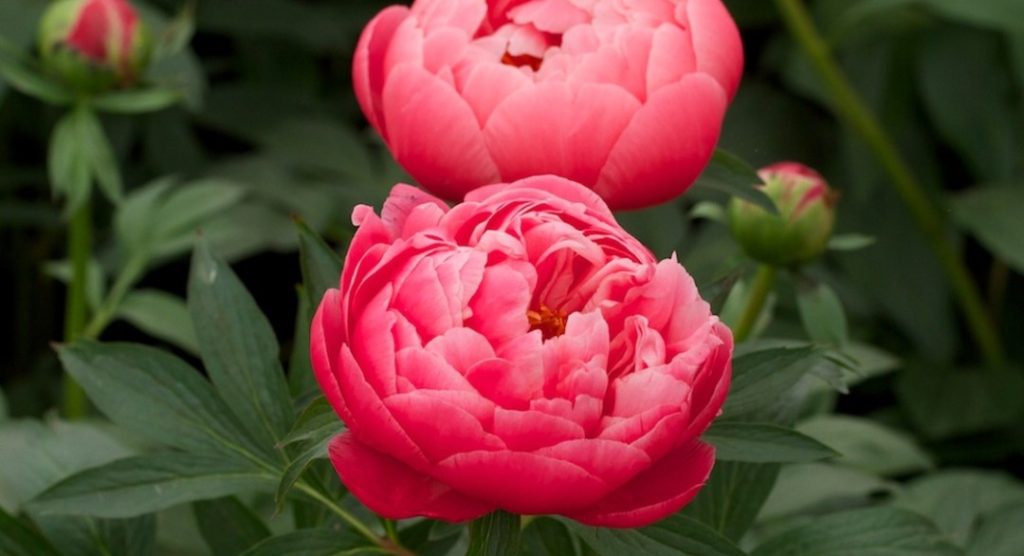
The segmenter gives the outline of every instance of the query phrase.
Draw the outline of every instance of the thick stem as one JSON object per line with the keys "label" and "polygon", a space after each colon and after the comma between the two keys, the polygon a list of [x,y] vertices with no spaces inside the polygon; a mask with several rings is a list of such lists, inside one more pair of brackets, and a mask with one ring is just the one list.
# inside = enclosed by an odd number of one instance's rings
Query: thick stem
{"label": "thick stem", "polygon": [[120,306],[130,289],[141,278],[147,263],[145,256],[137,256],[129,259],[121,271],[104,300],[84,329],[81,335],[86,338],[96,339],[115,317]]}
{"label": "thick stem", "polygon": [[774,285],[775,275],[775,268],[769,265],[763,264],[757,268],[749,293],[746,304],[737,324],[733,329],[734,339],[738,343],[747,339],[752,332],[766,300]]}
{"label": "thick stem", "polygon": [[[87,199],[72,213],[68,231],[67,255],[71,263],[71,274],[66,300],[64,340],[69,343],[78,338],[85,327],[88,307],[87,302],[89,260],[91,255],[92,232],[91,201]],[[63,389],[63,411],[65,416],[70,419],[83,417],[87,410],[86,398],[83,390],[69,375],[65,374]]]}
{"label": "thick stem", "polygon": [[889,176],[892,184],[910,211],[917,225],[923,233],[948,277],[957,300],[966,318],[967,323],[987,363],[997,367],[1004,362],[1004,355],[997,329],[971,276],[956,250],[946,237],[946,221],[941,211],[934,205],[887,133],[853,88],[839,67],[801,0],[775,0],[785,23],[808,57],[831,94],[834,109],[838,116],[856,131],[867,144]]}
{"label": "thick stem", "polygon": [[470,523],[469,527],[470,541],[466,556],[516,556],[519,552],[521,529],[520,516],[499,510],[477,519]]}

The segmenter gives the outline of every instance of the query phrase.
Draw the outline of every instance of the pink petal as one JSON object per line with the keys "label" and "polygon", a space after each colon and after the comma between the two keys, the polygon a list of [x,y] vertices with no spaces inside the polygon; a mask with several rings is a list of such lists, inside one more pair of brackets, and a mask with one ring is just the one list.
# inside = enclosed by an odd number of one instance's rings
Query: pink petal
{"label": "pink petal", "polygon": [[647,65],[646,80],[646,90],[648,95],[667,85],[680,81],[683,77],[696,69],[696,61],[692,43],[688,32],[672,24],[663,24],[655,31],[651,45],[649,61]]}
{"label": "pink petal", "polygon": [[465,325],[477,331],[487,338],[491,345],[497,347],[512,339],[525,334],[529,328],[527,313],[533,287],[529,277],[506,263],[486,268],[481,285],[469,305],[472,315],[465,320]]}
{"label": "pink petal", "polygon": [[[457,453],[478,450],[502,450],[506,445],[496,436],[485,431],[480,421],[459,406],[429,395],[418,390],[389,396],[382,401],[402,428],[430,461],[435,462]],[[476,395],[467,392],[465,396]]]}
{"label": "pink petal", "polygon": [[497,408],[494,417],[494,434],[501,438],[511,450],[520,451],[531,451],[565,441],[584,438],[584,429],[572,421],[543,412],[531,410],[515,411]]}
{"label": "pink petal", "polygon": [[453,27],[459,29],[469,36],[475,35],[487,13],[487,7],[485,3],[478,0],[419,0],[412,6],[412,13],[416,18],[420,26],[425,29],[433,30],[445,27]]}
{"label": "pink petal", "polygon": [[426,70],[431,73],[437,73],[444,68],[449,68],[455,65],[462,57],[470,39],[466,32],[460,29],[448,27],[435,30],[431,32],[426,36],[423,47],[423,63]]}
{"label": "pink petal", "polygon": [[340,355],[342,317],[340,311],[340,292],[334,288],[326,292],[312,321],[310,332],[310,357],[315,377],[327,400],[339,416],[347,425],[352,426],[354,419],[342,397],[335,374],[334,363]]}
{"label": "pink petal", "polygon": [[523,87],[531,85],[532,81],[521,71],[511,66],[498,63],[475,63],[466,65],[464,69],[456,72],[457,83],[461,95],[470,106],[477,118],[477,122],[481,128],[485,126],[495,108],[515,91]]}
{"label": "pink petal", "polygon": [[581,203],[587,210],[589,215],[607,223],[615,223],[613,214],[601,197],[588,188],[566,178],[554,175],[541,175],[524,178],[509,184],[497,184],[480,187],[466,195],[466,201],[495,204],[507,199],[516,199],[533,198],[539,201],[550,200],[551,195],[572,203]]}
{"label": "pink petal", "polygon": [[629,417],[620,417],[606,416],[603,421],[603,429],[598,437],[628,443],[633,443],[649,433],[657,424],[670,415],[682,412],[679,407],[668,405],[659,405],[645,410]]}
{"label": "pink petal", "polygon": [[448,210],[448,206],[441,200],[418,188],[404,184],[397,184],[392,189],[381,210],[381,220],[393,238],[406,237],[428,226],[421,225],[413,227],[418,229],[405,230],[407,221],[414,210],[424,205],[430,206],[440,210],[442,215]]}
{"label": "pink petal", "polygon": [[626,417],[642,413],[649,408],[664,405],[682,408],[688,404],[691,388],[688,384],[678,380],[665,373],[664,367],[657,367],[628,374],[613,382],[611,386],[611,403],[610,414],[614,416]]}
{"label": "pink petal", "polygon": [[535,0],[520,5],[509,11],[508,16],[515,22],[522,25],[531,23],[539,30],[555,34],[560,34],[572,27],[590,21],[590,15],[584,10],[574,5],[568,0]]}
{"label": "pink petal", "polygon": [[632,479],[651,465],[651,460],[645,452],[627,444],[610,440],[590,438],[586,439],[570,440],[536,451],[537,454],[572,463],[581,467],[602,480],[613,489]]}
{"label": "pink petal", "polygon": [[400,351],[396,354],[396,362],[398,375],[407,379],[415,389],[448,390],[458,390],[476,393],[471,384],[454,368],[439,355],[421,348],[408,348]]}
{"label": "pink petal", "polygon": [[621,528],[646,526],[676,512],[692,500],[706,481],[714,463],[714,450],[710,446],[694,441],[678,449],[659,461],[655,465],[592,506],[582,512],[567,515],[573,519],[592,526]]}
{"label": "pink petal", "polygon": [[395,348],[392,330],[395,320],[394,316],[386,309],[391,292],[389,287],[379,292],[368,304],[352,324],[352,340],[350,346],[354,358],[363,369],[367,381],[381,397],[395,393],[395,373],[394,358]]}
{"label": "pink petal", "polygon": [[466,377],[473,385],[480,394],[500,406],[505,408],[522,410],[529,407],[530,400],[541,396],[543,392],[543,378],[541,369],[516,366],[504,359],[490,359],[479,362],[468,371]]}
{"label": "pink petal", "polygon": [[495,507],[478,500],[467,497],[453,490],[448,486],[414,470],[399,461],[361,444],[350,433],[344,432],[330,443],[329,453],[331,461],[344,484],[360,501],[380,516],[391,519],[401,519],[421,516],[453,522],[467,521],[493,511]]}
{"label": "pink petal", "polygon": [[383,404],[379,395],[364,378],[363,371],[353,357],[349,346],[343,344],[336,369],[337,382],[346,406],[356,421],[349,426],[355,427],[352,432],[369,447],[389,455],[416,467],[425,467],[428,462],[422,451],[409,437]]}
{"label": "pink petal", "polygon": [[722,342],[707,359],[705,363],[697,373],[693,386],[693,393],[691,397],[692,411],[694,415],[687,434],[701,435],[719,413],[731,383],[731,360],[733,349],[733,339],[730,330],[724,325],[716,322],[713,333]]}
{"label": "pink petal", "polygon": [[410,12],[406,6],[389,6],[377,15],[367,26],[362,33],[353,58],[353,84],[359,104],[368,120],[386,140],[388,136],[384,133],[381,96],[385,80],[383,59],[395,30]]}
{"label": "pink petal", "polygon": [[514,513],[529,514],[565,513],[589,506],[608,492],[608,488],[601,480],[574,464],[530,453],[505,451],[480,451],[455,454],[438,464],[435,476],[460,492]]}
{"label": "pink petal", "polygon": [[686,15],[692,35],[693,47],[697,57],[698,69],[713,76],[721,85],[730,99],[734,96],[742,76],[744,57],[743,48],[738,29],[721,0],[689,0],[677,6],[686,8]]}
{"label": "pink petal", "polygon": [[503,179],[512,180],[542,174],[555,174],[588,185],[594,184],[615,142],[640,106],[638,101],[618,85],[583,84],[575,90],[564,82],[550,81],[518,89],[496,108],[484,128],[484,138]]}
{"label": "pink petal", "polygon": [[595,188],[613,209],[627,209],[653,205],[670,199],[680,194],[692,184],[710,159],[718,138],[726,106],[726,97],[721,86],[705,74],[690,74],[678,83],[666,86],[654,92],[628,125],[608,156]]}
{"label": "pink petal", "polygon": [[402,64],[392,71],[384,88],[383,102],[389,146],[394,156],[421,184],[443,196],[456,199],[480,184],[500,181],[498,171],[487,150],[474,113],[452,87],[414,64]]}
{"label": "pink petal", "polygon": [[493,349],[484,336],[470,328],[460,327],[447,330],[441,335],[436,337],[426,345],[426,349],[439,355],[458,372],[464,375],[471,367],[482,360],[494,358],[495,354]]}

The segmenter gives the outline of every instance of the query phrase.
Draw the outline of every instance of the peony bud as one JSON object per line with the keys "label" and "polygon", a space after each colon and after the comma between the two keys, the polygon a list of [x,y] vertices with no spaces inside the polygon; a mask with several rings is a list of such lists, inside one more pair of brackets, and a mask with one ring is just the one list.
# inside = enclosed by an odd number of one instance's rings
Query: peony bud
{"label": "peony bud", "polygon": [[49,7],[41,20],[40,35],[40,51],[45,66],[76,90],[89,93],[100,92],[114,87],[132,84],[146,67],[151,50],[151,41],[148,31],[135,10],[126,0],[58,0]]}
{"label": "peony bud", "polygon": [[731,232],[749,256],[760,262],[778,266],[795,265],[812,259],[825,251],[834,223],[834,207],[837,195],[817,172],[799,163],[784,162],[768,166],[759,171],[759,175],[765,183],[761,188],[775,204],[779,214],[772,214],[752,203],[739,199],[733,199],[729,206],[728,217]]}

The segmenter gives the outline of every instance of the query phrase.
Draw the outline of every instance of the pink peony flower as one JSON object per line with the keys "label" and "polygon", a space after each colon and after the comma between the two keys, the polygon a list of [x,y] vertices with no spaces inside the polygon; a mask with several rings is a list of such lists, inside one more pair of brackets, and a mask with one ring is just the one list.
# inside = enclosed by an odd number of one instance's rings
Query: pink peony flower
{"label": "pink peony flower", "polygon": [[743,65],[742,47],[736,26],[719,0],[416,0],[410,8],[395,5],[382,11],[364,30],[355,55],[353,73],[356,93],[365,115],[385,140],[397,161],[426,189],[453,200],[482,185],[551,173],[575,180],[597,191],[613,209],[637,208],[663,202],[684,192],[707,164],[717,141],[726,106],[738,87]]}
{"label": "pink peony flower", "polygon": [[449,521],[465,521],[498,509],[523,514],[561,514],[588,524],[616,527],[643,526],[676,511],[695,496],[713,467],[714,450],[697,439],[720,410],[730,383],[732,340],[729,330],[711,314],[689,275],[674,259],[660,261],[620,227],[599,197],[583,186],[558,177],[542,176],[477,189],[453,209],[415,187],[397,185],[378,216],[367,206],[356,207],[352,219],[359,227],[351,243],[338,289],[327,291],[311,326],[311,354],[319,385],[349,430],[331,442],[330,457],[345,486],[372,510],[391,519],[423,515]]}

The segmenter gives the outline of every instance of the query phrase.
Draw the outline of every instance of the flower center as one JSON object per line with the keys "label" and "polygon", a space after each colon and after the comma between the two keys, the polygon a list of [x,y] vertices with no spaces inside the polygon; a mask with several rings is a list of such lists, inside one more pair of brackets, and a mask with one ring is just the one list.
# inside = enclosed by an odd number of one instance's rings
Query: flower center
{"label": "flower center", "polygon": [[542,63],[542,59],[528,54],[516,55],[512,55],[506,52],[501,58],[501,62],[506,65],[517,67],[530,66],[534,71],[538,71]]}
{"label": "flower center", "polygon": [[554,310],[542,304],[539,311],[531,310],[527,311],[527,317],[530,324],[530,330],[541,330],[543,339],[545,340],[562,335],[565,331],[566,326],[567,314],[561,310]]}

